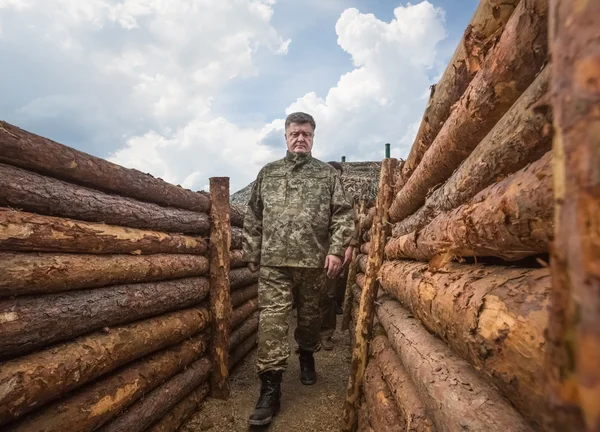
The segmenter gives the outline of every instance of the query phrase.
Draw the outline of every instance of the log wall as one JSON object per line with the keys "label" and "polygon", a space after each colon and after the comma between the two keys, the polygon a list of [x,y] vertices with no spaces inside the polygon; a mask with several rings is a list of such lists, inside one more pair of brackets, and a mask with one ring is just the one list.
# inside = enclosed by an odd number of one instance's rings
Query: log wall
{"label": "log wall", "polygon": [[[241,254],[243,209],[227,206],[228,178],[218,179],[226,188],[218,212],[211,212],[213,195],[203,192],[192,192],[142,173],[119,166],[30,133],[6,123],[0,123],[0,323],[0,425],[0,430],[90,431],[176,431],[211,392],[213,371],[232,368],[255,346],[258,324],[256,275],[248,271]],[[230,297],[232,310],[228,314],[226,304]]]}
{"label": "log wall", "polygon": [[[400,430],[485,431],[496,430],[562,432],[599,431],[598,377],[600,373],[598,318],[598,247],[598,160],[598,48],[600,21],[595,2],[572,3],[566,0],[524,0],[502,3],[503,10],[494,9],[491,1],[481,0],[473,22],[494,24],[496,33],[476,42],[484,44],[468,73],[463,70],[470,62],[467,42],[473,30],[470,24],[457,51],[462,57],[455,55],[441,81],[434,87],[410,155],[395,179],[396,197],[388,216],[395,223],[385,246],[386,256],[378,278],[382,286],[376,304],[379,327],[373,339],[361,397],[359,430]],[[356,262],[355,300],[365,285],[365,271],[374,251],[372,237],[365,233],[372,223],[372,216],[361,219],[362,243]],[[358,316],[358,301],[354,301],[353,318]]]}

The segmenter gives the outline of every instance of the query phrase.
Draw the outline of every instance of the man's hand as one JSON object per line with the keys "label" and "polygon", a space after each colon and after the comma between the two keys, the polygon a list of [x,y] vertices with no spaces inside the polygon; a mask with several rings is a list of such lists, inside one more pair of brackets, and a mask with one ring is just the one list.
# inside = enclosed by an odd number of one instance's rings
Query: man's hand
{"label": "man's hand", "polygon": [[248,269],[253,273],[254,273],[259,270],[259,265],[255,263],[251,262],[249,263],[248,264]]}
{"label": "man's hand", "polygon": [[342,266],[344,266],[351,261],[353,252],[353,246],[348,246],[345,252],[344,262],[343,262]]}
{"label": "man's hand", "polygon": [[342,267],[342,260],[338,256],[332,255],[328,255],[326,258],[324,267],[327,271],[327,278],[333,279],[338,276]]}

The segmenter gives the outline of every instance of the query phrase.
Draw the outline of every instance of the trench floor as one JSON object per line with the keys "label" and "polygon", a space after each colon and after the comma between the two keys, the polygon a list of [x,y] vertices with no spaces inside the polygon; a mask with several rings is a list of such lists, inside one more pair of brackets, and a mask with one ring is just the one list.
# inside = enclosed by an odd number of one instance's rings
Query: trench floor
{"label": "trench floor", "polygon": [[336,316],[338,328],[334,334],[335,348],[330,351],[321,350],[314,355],[318,377],[317,383],[311,386],[303,386],[299,379],[299,366],[297,354],[293,351],[296,345],[292,335],[296,325],[294,309],[290,315],[290,328],[289,335],[292,353],[288,362],[288,368],[283,378],[282,389],[281,411],[275,418],[268,428],[248,428],[247,419],[254,407],[260,391],[260,383],[255,371],[256,348],[233,370],[230,378],[231,396],[229,401],[223,401],[208,399],[186,424],[180,428],[180,432],[194,432],[203,431],[220,432],[243,431],[301,432],[315,431],[339,431],[342,409],[346,394],[349,366],[351,357],[350,336],[348,331],[340,332],[341,315]]}

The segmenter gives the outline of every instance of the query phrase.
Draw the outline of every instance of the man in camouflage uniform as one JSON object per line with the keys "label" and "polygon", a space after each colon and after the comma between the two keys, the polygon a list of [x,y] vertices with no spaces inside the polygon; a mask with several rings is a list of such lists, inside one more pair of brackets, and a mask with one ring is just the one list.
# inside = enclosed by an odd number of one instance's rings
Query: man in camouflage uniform
{"label": "man in camouflage uniform", "polygon": [[317,382],[313,354],[319,344],[321,320],[321,302],[324,292],[326,277],[333,278],[339,274],[345,250],[345,241],[352,232],[352,208],[345,195],[339,175],[333,167],[312,157],[313,136],[316,125],[312,116],[304,113],[292,113],[285,121],[286,157],[268,164],[261,169],[252,188],[244,223],[244,257],[251,271],[259,271],[258,303],[260,316],[259,323],[257,369],[262,382],[260,397],[249,419],[249,424],[260,426],[268,424],[279,409],[281,379],[290,353],[288,338],[288,317],[294,296],[297,308],[297,327],[294,335],[300,349],[299,354],[302,383],[308,385]]}

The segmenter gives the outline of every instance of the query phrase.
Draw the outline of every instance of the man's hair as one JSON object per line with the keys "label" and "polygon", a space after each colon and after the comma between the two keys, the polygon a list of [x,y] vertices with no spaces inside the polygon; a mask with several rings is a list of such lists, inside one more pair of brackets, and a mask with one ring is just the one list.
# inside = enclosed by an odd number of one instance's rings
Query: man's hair
{"label": "man's hair", "polygon": [[343,171],[344,171],[342,166],[341,163],[335,161],[331,161],[327,163],[337,170],[343,173]]}
{"label": "man's hair", "polygon": [[306,113],[302,112],[296,112],[287,116],[285,123],[285,130],[287,130],[291,123],[304,124],[309,123],[312,127],[314,131],[316,128],[316,124],[314,118],[310,115]]}

